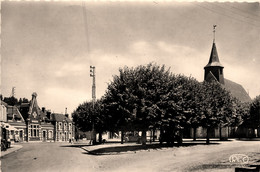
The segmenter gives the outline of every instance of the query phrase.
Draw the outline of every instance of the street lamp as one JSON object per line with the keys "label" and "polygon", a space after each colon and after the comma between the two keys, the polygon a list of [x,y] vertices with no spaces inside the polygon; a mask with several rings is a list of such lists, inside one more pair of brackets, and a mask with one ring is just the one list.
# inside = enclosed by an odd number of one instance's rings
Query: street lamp
{"label": "street lamp", "polygon": [[92,144],[94,145],[96,142],[96,134],[94,128],[94,108],[96,97],[96,93],[95,95],[96,90],[95,79],[95,66],[90,66],[90,77],[94,78],[93,79],[92,90],[92,105],[93,107],[92,116],[93,114],[92,119],[93,117],[92,122]]}

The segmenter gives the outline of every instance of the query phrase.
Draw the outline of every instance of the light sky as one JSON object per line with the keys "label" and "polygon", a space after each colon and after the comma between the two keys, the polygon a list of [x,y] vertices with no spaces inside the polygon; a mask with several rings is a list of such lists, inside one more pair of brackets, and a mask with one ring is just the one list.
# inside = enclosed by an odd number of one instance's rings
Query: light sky
{"label": "light sky", "polygon": [[151,62],[171,68],[171,72],[195,77],[199,81],[203,81],[204,73],[204,66],[208,63],[213,39],[213,25],[216,24],[216,44],[219,57],[221,62],[224,66],[224,77],[240,84],[249,92],[251,99],[260,94],[260,79],[259,75],[260,57],[260,7],[258,3],[206,3],[150,2],[64,2],[2,2],[1,11],[2,18],[1,23],[1,91],[4,97],[10,96],[12,87],[16,87],[16,98],[24,97],[31,99],[32,92],[37,92],[38,105],[59,113],[64,113],[66,106],[70,114],[80,103],[91,99],[92,78],[90,76],[89,66],[93,64],[96,68],[96,93],[98,99],[104,94],[108,83],[112,80],[112,76],[118,74],[118,68],[126,66],[133,67]]}

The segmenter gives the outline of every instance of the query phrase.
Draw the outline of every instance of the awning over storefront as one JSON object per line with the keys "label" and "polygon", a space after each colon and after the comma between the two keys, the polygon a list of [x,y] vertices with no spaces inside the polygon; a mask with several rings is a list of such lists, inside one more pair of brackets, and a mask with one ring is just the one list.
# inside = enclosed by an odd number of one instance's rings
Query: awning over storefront
{"label": "awning over storefront", "polygon": [[2,128],[6,128],[4,129],[9,130],[17,131],[18,129],[14,127],[7,123],[3,123],[2,126]]}

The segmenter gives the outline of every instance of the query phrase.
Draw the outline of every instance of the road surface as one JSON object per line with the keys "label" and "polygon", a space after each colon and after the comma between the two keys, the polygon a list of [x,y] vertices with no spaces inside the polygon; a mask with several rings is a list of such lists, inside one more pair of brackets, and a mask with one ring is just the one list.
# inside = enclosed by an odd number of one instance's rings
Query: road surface
{"label": "road surface", "polygon": [[[45,171],[52,172],[60,171],[64,172],[99,171],[143,171],[182,171],[201,170],[202,165],[225,161],[227,162],[230,155],[240,153],[251,155],[252,152],[256,152],[260,154],[260,141],[230,141],[228,142],[220,142],[220,144],[206,145],[200,145],[181,147],[166,148],[158,149],[123,152],[118,154],[94,155],[87,154],[86,151],[77,146],[74,146],[68,143],[26,143],[22,144],[23,148],[16,152],[7,155],[1,158],[2,164],[2,172],[30,172],[41,172]],[[206,169],[205,167],[204,171],[234,171],[234,168],[226,169]]]}

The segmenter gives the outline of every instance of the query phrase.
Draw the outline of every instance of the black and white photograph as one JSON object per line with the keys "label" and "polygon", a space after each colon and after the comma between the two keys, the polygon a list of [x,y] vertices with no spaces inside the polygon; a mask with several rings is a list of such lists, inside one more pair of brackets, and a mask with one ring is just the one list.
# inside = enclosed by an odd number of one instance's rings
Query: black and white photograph
{"label": "black and white photograph", "polygon": [[66,1],[1,1],[0,102],[1,141],[0,170],[6,172],[158,172],[260,172],[260,14],[260,1],[230,1],[216,2],[182,1],[71,1]]}

